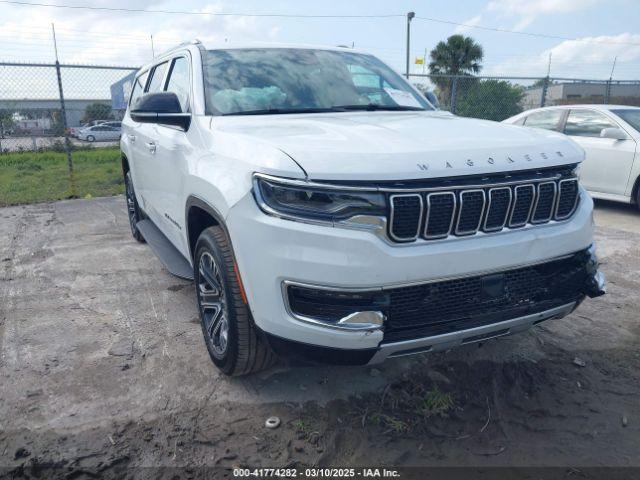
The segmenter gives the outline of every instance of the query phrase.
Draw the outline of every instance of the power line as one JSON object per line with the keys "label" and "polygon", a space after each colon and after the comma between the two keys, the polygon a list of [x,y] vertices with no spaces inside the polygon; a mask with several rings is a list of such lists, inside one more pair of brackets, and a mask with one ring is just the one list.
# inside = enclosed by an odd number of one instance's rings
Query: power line
{"label": "power line", "polygon": [[640,43],[634,42],[623,42],[576,38],[550,34],[545,34],[541,33],[520,31],[472,24],[467,24],[446,20],[428,17],[415,16],[416,19],[445,24],[490,31],[502,33],[506,33],[551,39],[581,42],[594,43],[640,46]]}
{"label": "power line", "polygon": [[104,11],[118,11],[136,13],[147,13],[170,14],[210,16],[230,16],[253,17],[268,17],[291,18],[383,18],[404,17],[404,14],[378,14],[360,15],[338,14],[326,14],[322,15],[314,14],[287,14],[265,13],[241,13],[219,12],[204,12],[177,10],[166,10],[114,7],[101,7],[82,5],[54,4],[48,3],[27,2],[12,0],[0,0],[0,3],[28,6],[50,7],[72,9],[80,9]]}

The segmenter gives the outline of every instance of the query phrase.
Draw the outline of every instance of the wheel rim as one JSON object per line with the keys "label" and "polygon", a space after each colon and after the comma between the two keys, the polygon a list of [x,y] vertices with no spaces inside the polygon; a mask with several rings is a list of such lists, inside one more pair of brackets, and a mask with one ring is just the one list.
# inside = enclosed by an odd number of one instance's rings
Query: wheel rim
{"label": "wheel rim", "polygon": [[214,354],[217,357],[223,357],[227,351],[229,329],[224,291],[222,287],[222,278],[218,267],[212,255],[205,251],[200,258],[198,270],[199,274],[198,285],[198,296],[202,319],[206,334]]}
{"label": "wheel rim", "polygon": [[129,180],[128,177],[125,183],[127,205],[128,213],[131,229],[135,234],[136,228],[137,218],[135,200],[133,189]]}

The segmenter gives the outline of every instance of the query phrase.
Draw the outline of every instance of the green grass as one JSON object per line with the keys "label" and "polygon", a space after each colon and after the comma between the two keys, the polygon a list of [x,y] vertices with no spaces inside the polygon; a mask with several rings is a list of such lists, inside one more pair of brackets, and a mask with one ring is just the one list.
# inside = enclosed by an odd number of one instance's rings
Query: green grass
{"label": "green grass", "polygon": [[38,152],[21,152],[0,154],[0,206],[16,205],[72,198],[78,198],[116,195],[124,192],[124,185],[121,170],[119,148],[102,148],[89,150],[78,150],[73,152],[74,176],[74,189],[69,174],[66,153],[50,151]]}

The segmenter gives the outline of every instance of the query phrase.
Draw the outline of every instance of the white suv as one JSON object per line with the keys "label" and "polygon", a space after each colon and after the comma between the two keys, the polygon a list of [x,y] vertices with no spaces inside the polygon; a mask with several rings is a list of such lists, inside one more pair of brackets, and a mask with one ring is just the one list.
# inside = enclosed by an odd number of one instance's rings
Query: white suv
{"label": "white suv", "polygon": [[122,158],[133,237],[149,244],[172,274],[194,279],[205,342],[214,363],[226,374],[246,374],[268,366],[276,354],[340,364],[371,364],[390,357],[440,350],[520,331],[542,321],[567,315],[586,297],[603,294],[604,282],[593,250],[592,201],[576,180],[575,170],[585,153],[564,135],[457,117],[434,109],[418,91],[376,57],[349,49],[282,46],[208,49],[196,41],[166,53],[138,72],[123,125]]}

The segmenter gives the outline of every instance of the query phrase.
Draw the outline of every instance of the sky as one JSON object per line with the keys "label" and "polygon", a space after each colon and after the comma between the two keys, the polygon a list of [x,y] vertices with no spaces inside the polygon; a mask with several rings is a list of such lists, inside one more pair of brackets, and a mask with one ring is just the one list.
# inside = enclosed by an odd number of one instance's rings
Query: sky
{"label": "sky", "polygon": [[[455,33],[471,36],[482,45],[485,53],[482,74],[512,76],[545,76],[551,54],[551,76],[578,78],[608,78],[616,56],[615,79],[640,79],[640,0],[395,0],[310,1],[270,0],[201,1],[113,0],[23,0],[43,4],[142,9],[148,12],[130,12],[22,5],[0,1],[0,61],[53,61],[54,53],[51,38],[51,22],[55,23],[60,61],[68,63],[124,65],[139,66],[152,60],[151,34],[156,54],[180,42],[198,38],[208,45],[229,43],[262,42],[349,45],[373,53],[401,72],[405,68],[406,12],[415,11],[417,18],[412,21],[411,51],[412,71],[420,73],[423,67],[413,63],[416,57],[421,57],[440,41]],[[323,18],[304,18],[261,16],[215,16],[202,13],[220,13],[317,15]],[[196,15],[151,13],[147,10],[177,10],[201,13]],[[382,18],[332,18],[331,15],[390,15]],[[473,28],[484,27],[517,31],[544,36],[524,35]],[[560,37],[573,39],[549,38],[543,36]]]}

